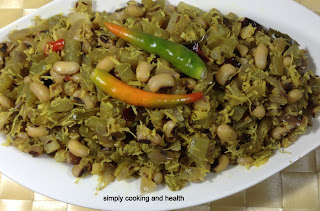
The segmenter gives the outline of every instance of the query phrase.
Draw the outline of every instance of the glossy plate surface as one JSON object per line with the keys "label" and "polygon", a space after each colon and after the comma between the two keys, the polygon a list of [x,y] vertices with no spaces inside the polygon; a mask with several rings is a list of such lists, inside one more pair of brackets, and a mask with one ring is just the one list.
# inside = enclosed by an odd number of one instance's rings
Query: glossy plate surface
{"label": "glossy plate surface", "polygon": [[[0,171],[12,179],[24,186],[39,193],[58,200],[77,205],[92,208],[114,210],[159,210],[174,209],[197,205],[219,199],[245,189],[263,180],[284,168],[320,145],[320,139],[319,120],[314,118],[313,125],[304,136],[285,150],[286,153],[277,152],[265,165],[258,168],[252,168],[248,171],[242,166],[233,167],[219,174],[210,174],[203,183],[190,184],[181,190],[173,193],[164,186],[158,187],[156,191],[139,198],[139,180],[132,179],[120,182],[115,182],[96,195],[97,177],[91,176],[80,180],[76,185],[75,180],[71,173],[71,165],[57,163],[51,158],[44,156],[37,158],[32,158],[29,154],[22,153],[13,147],[0,146]],[[320,74],[320,18],[315,14],[291,0],[184,0],[185,2],[206,10],[213,8],[217,8],[224,14],[231,12],[243,17],[248,17],[267,27],[271,27],[289,35],[310,52],[311,64],[310,68]],[[56,0],[41,8],[36,13],[24,17],[0,30],[0,41],[6,40],[7,33],[16,28],[24,28],[32,24],[32,18],[36,15],[46,18],[59,13],[67,14],[74,5],[75,0]],[[111,12],[126,5],[126,0],[95,0],[94,9],[100,11],[104,10]],[[122,202],[103,200],[107,197],[123,197]],[[169,201],[169,196],[179,196],[180,201]],[[170,4],[177,5],[179,0],[169,0]],[[161,201],[152,201],[152,196],[158,196]],[[4,136],[0,136],[0,142],[4,142]],[[129,199],[137,199],[132,201]]]}

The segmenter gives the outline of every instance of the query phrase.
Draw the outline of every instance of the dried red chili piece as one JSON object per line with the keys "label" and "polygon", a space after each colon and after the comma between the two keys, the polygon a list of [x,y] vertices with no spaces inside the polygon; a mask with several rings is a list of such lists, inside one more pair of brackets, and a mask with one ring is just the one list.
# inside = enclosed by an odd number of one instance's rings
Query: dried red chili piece
{"label": "dried red chili piece", "polygon": [[199,43],[197,42],[193,43],[192,43],[184,45],[184,46],[190,50],[191,50],[198,54],[199,57],[205,62],[209,62],[210,60],[204,53],[201,49]]}
{"label": "dried red chili piece", "polygon": [[127,121],[134,121],[136,116],[132,108],[130,106],[129,108],[125,108],[123,109],[122,118],[126,120]]}
{"label": "dried red chili piece", "polygon": [[72,81],[72,78],[68,75],[64,77],[64,81],[67,82],[68,81]]}

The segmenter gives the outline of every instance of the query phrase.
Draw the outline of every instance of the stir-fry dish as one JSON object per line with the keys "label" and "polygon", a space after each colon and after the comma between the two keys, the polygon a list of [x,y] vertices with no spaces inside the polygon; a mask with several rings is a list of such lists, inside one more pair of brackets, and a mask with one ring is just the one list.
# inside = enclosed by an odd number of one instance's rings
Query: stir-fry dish
{"label": "stir-fry dish", "polygon": [[311,125],[311,120],[320,110],[320,80],[307,67],[307,56],[296,41],[275,29],[269,29],[250,19],[239,17],[232,13],[223,16],[217,9],[204,11],[180,1],[177,6],[166,5],[165,0],[144,0],[140,3],[129,1],[126,6],[112,13],[93,11],[91,0],[78,0],[73,10],[66,16],[59,14],[46,19],[34,18],[34,26],[20,30],[14,30],[8,36],[8,40],[0,42],[0,129],[7,134],[7,143],[34,157],[47,154],[59,162],[67,163],[74,177],[83,177],[90,174],[99,176],[97,190],[101,190],[116,180],[125,180],[131,177],[141,177],[141,193],[150,191],[160,184],[166,184],[173,192],[182,188],[188,183],[204,181],[207,174],[223,172],[229,165],[258,166],[265,163],[275,150],[289,146]]}

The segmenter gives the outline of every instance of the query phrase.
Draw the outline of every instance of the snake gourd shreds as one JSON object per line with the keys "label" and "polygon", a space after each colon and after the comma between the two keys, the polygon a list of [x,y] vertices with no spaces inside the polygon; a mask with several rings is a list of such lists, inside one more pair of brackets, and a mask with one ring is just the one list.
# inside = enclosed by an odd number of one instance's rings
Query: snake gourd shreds
{"label": "snake gourd shreds", "polygon": [[116,24],[105,22],[106,28],[116,35],[138,47],[150,53],[158,55],[171,63],[182,72],[188,76],[198,79],[204,78],[206,75],[207,69],[205,64],[202,60],[197,54],[183,46],[179,44],[148,34],[135,31],[129,29]]}
{"label": "snake gourd shreds", "polygon": [[[174,191],[183,188],[187,183],[203,181],[208,174],[221,172],[231,165],[258,166],[265,163],[274,151],[294,143],[300,135],[305,133],[312,120],[320,111],[320,79],[307,67],[307,55],[292,38],[275,29],[268,29],[248,18],[239,18],[234,14],[222,15],[216,8],[204,11],[180,1],[177,6],[166,5],[164,0],[142,0],[142,5],[131,0],[126,7],[111,13],[93,11],[91,0],[78,0],[74,10],[66,16],[56,15],[43,20],[35,16],[35,26],[11,32],[8,36],[9,40],[0,42],[0,129],[7,134],[7,143],[34,157],[48,154],[59,162],[71,164],[72,175],[77,178],[92,174],[99,176],[98,191],[112,182],[139,176],[141,180],[140,187],[141,192],[152,191],[157,185],[164,184]],[[131,37],[133,41],[122,39],[112,33],[117,28],[120,35],[126,32],[137,35]],[[182,46],[189,47],[207,62],[200,61],[199,57]],[[167,59],[164,54],[173,56]]]}

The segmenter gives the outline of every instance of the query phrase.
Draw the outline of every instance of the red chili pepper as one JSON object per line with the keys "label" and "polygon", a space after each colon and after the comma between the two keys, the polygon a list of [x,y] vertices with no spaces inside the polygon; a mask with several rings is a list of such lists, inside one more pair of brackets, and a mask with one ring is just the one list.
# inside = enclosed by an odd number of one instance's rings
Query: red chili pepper
{"label": "red chili pepper", "polygon": [[47,42],[43,50],[43,52],[46,56],[51,52],[49,51],[57,52],[63,50],[64,46],[64,39],[59,39],[59,40],[51,42]]}
{"label": "red chili pepper", "polygon": [[68,81],[72,81],[72,78],[68,75],[64,77],[64,81],[67,82]]}
{"label": "red chili pepper", "polygon": [[114,98],[124,102],[131,105],[153,108],[162,108],[176,106],[195,102],[203,98],[203,93],[196,93],[176,95],[174,94],[165,94],[155,93],[149,92],[135,88],[121,81],[109,73],[99,69],[95,69],[91,78],[95,85],[104,92]]}

